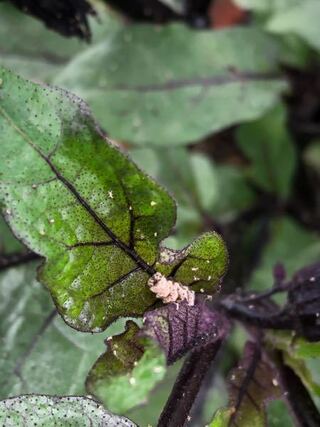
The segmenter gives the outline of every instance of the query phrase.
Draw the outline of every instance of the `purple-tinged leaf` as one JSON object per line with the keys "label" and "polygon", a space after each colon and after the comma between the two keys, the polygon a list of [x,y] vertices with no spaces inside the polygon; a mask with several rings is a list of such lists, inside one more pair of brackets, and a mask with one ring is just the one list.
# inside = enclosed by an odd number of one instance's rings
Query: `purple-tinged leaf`
{"label": "purple-tinged leaf", "polygon": [[320,263],[317,263],[302,269],[294,275],[288,294],[288,303],[285,310],[295,318],[296,329],[299,334],[311,341],[320,341]]}
{"label": "purple-tinged leaf", "polygon": [[225,317],[219,312],[210,310],[203,302],[197,301],[194,306],[189,306],[186,301],[179,304],[173,303],[146,313],[144,320],[143,334],[156,340],[165,352],[168,364],[173,363],[191,349],[193,349],[222,339],[227,333],[229,329],[229,323]]}
{"label": "purple-tinged leaf", "polygon": [[282,394],[279,379],[275,368],[266,360],[262,354],[258,344],[248,341],[245,347],[243,356],[237,367],[231,371],[229,378],[229,406],[232,411],[228,426],[246,427],[250,426],[261,427],[266,425],[266,418],[265,405],[268,401],[281,398]]}

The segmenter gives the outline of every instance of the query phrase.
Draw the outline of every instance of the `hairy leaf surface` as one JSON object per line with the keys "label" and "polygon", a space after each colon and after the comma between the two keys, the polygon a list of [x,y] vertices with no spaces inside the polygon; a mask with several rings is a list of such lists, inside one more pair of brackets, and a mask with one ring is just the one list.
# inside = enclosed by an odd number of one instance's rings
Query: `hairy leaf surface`
{"label": "hairy leaf surface", "polygon": [[209,133],[242,121],[258,118],[274,104],[286,86],[285,82],[278,76],[277,64],[279,57],[279,45],[270,37],[255,29],[244,28],[216,31],[196,31],[181,25],[176,24],[161,28],[149,25],[138,25],[127,27],[115,34],[113,38],[95,46],[73,60],[55,79],[56,84],[69,88],[87,101],[102,125],[113,137],[141,144],[169,145],[176,144],[185,144],[199,139]]}
{"label": "hairy leaf surface", "polygon": [[[175,206],[171,196],[139,170],[135,165],[104,137],[82,102],[77,98],[56,88],[43,87],[23,80],[2,68],[0,74],[2,81],[0,92],[1,163],[0,178],[1,201],[6,218],[18,238],[34,251],[47,259],[38,273],[40,280],[48,287],[61,314],[70,325],[85,331],[100,331],[119,316],[140,315],[155,302],[155,296],[148,288],[147,281],[156,271],[155,267],[170,274],[187,285],[194,285],[195,290],[204,285],[212,291],[226,271],[227,253],[222,239],[214,233],[205,234],[187,248],[174,256],[161,256],[158,263],[159,243],[168,235],[175,222]],[[193,274],[194,259],[198,262],[201,275]]]}
{"label": "hairy leaf surface", "polygon": [[[8,397],[35,392],[43,394],[69,395],[74,394],[85,394],[85,379],[92,365],[104,349],[101,335],[83,334],[72,329],[64,323],[61,317],[57,315],[49,293],[35,280],[36,264],[8,269],[0,275],[0,334],[1,338],[0,353],[0,400]],[[108,333],[113,333],[117,331],[112,324]]]}
{"label": "hairy leaf surface", "polygon": [[199,301],[194,306],[190,306],[185,302],[178,304],[169,304],[165,306],[146,313],[144,319],[144,326],[143,331],[145,335],[151,337],[157,341],[166,354],[167,360],[169,364],[174,362],[188,351],[209,343],[223,339],[226,335],[228,331],[228,323],[222,315],[209,309],[204,303]]}
{"label": "hairy leaf surface", "polygon": [[224,411],[222,410],[217,413],[211,425],[213,427],[217,426],[230,427],[232,426],[243,427],[253,426],[258,427],[264,427],[266,424],[266,418],[265,403],[271,400],[280,398],[282,394],[279,384],[279,379],[272,367],[263,357],[257,344],[252,342],[248,342],[245,347],[243,356],[237,368],[231,371],[229,378],[229,408]]}
{"label": "hairy leaf surface", "polygon": [[17,426],[24,427],[53,427],[58,425],[62,425],[72,427],[88,427],[92,426],[111,427],[135,427],[134,423],[127,419],[113,414],[106,410],[94,401],[84,397],[56,397],[41,395],[26,395],[5,400],[0,402],[0,422],[3,427],[13,427]]}
{"label": "hairy leaf surface", "polygon": [[118,413],[123,413],[137,405],[143,403],[154,386],[163,379],[166,369],[165,355],[152,340],[142,338],[140,329],[133,321],[127,321],[126,330],[123,334],[111,337],[106,341],[107,347],[107,352],[100,357],[95,364],[89,374],[86,383],[88,392],[98,398],[107,408]]}

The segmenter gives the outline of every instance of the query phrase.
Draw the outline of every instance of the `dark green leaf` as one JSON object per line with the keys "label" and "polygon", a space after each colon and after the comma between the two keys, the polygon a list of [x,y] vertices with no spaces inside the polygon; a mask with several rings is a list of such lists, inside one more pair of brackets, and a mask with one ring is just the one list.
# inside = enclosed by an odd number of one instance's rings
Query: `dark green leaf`
{"label": "dark green leaf", "polygon": [[249,176],[255,184],[264,190],[276,194],[279,198],[286,199],[289,195],[291,190],[293,177],[296,165],[296,154],[294,145],[288,133],[286,126],[286,114],[283,106],[279,105],[261,119],[252,123],[242,125],[238,131],[238,143],[244,154],[248,157],[250,164],[248,171]]}
{"label": "dark green leaf", "polygon": [[166,369],[166,364],[165,355],[153,341],[149,339],[143,339],[139,328],[134,322],[129,321],[126,326],[126,330],[123,334],[108,338],[107,343],[107,352],[100,357],[91,370],[87,379],[87,388],[88,392],[98,398],[107,408],[118,413],[123,413],[132,408],[145,401],[149,393],[155,386],[159,382],[163,379]]}
{"label": "dark green leaf", "polygon": [[16,234],[34,251],[46,257],[48,261],[41,270],[40,278],[50,289],[57,305],[67,321],[74,326],[87,330],[103,328],[120,314],[141,314],[156,299],[147,288],[146,284],[156,258],[158,244],[168,233],[174,222],[175,214],[174,203],[167,193],[146,177],[124,156],[103,138],[84,106],[79,100],[56,89],[43,88],[23,80],[4,70],[0,70],[2,81],[0,111],[0,124],[2,132],[1,195],[7,219]]}
{"label": "dark green leaf", "polygon": [[134,423],[127,419],[110,413],[94,401],[84,397],[55,397],[40,395],[26,395],[5,400],[0,402],[0,422],[2,427],[13,427],[17,426],[22,427],[53,427],[59,425],[63,426],[76,427],[106,426],[111,427],[135,427]]}
{"label": "dark green leaf", "polygon": [[120,31],[110,40],[95,46],[76,58],[70,64],[56,79],[55,83],[71,89],[88,101],[100,122],[112,137],[141,144],[169,145],[176,144],[186,144],[210,133],[239,122],[258,118],[275,103],[286,85],[277,72],[277,65],[279,58],[279,47],[273,39],[258,30],[250,28],[236,28],[218,31],[196,31],[181,25],[176,24],[161,28],[148,25],[138,25],[127,27]]}
{"label": "dark green leaf", "polygon": [[[141,315],[156,299],[146,283],[157,271],[174,277],[185,285],[194,285],[193,289],[198,291],[202,287],[211,291],[220,281],[226,269],[227,253],[222,239],[214,233],[204,235],[183,251],[177,254],[163,252],[158,263],[158,244],[168,235],[175,222],[175,203],[166,192],[144,174],[109,142],[105,139],[83,103],[77,98],[58,89],[42,87],[24,80],[3,69],[0,73],[2,84],[0,95],[0,124],[2,141],[0,180],[1,198],[7,220],[17,236],[33,251],[45,257],[47,261],[40,270],[39,278],[50,290],[59,311],[71,326],[88,331],[100,331],[119,316]],[[198,268],[200,274],[193,274],[193,267]]]}

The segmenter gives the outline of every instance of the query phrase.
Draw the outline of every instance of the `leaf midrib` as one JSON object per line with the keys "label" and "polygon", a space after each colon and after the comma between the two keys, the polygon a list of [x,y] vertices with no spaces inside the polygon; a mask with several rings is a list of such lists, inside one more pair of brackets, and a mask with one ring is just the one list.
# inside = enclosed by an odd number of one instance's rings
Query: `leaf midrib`
{"label": "leaf midrib", "polygon": [[19,127],[5,110],[0,105],[0,112],[4,118],[13,129],[21,135],[23,139],[27,142],[48,165],[59,181],[70,191],[80,204],[91,216],[94,220],[116,245],[118,247],[122,250],[140,267],[151,276],[156,273],[155,269],[147,263],[137,254],[135,250],[130,248],[126,243],[122,242],[95,212],[84,198],[79,193],[72,183],[67,180],[59,171],[49,158],[44,155],[41,150],[37,147],[25,132]]}

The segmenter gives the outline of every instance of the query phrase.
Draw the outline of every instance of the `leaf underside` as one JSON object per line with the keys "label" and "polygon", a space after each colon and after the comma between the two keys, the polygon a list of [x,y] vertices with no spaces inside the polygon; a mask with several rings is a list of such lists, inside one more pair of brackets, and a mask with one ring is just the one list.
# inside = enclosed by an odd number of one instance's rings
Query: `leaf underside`
{"label": "leaf underside", "polygon": [[[134,164],[104,137],[82,101],[70,94],[56,88],[44,87],[24,80],[0,67],[0,124],[2,149],[0,155],[0,197],[5,217],[17,237],[32,250],[46,258],[39,272],[39,280],[49,288],[58,309],[68,324],[83,331],[101,331],[119,316],[140,315],[155,302],[155,296],[146,285],[149,277],[159,270],[180,280],[186,285],[213,291],[225,272],[227,261],[227,253],[222,239],[214,233],[205,234],[182,252],[158,259],[159,244],[169,233],[175,222],[175,205],[171,197],[153,181],[139,170]],[[199,275],[194,273],[193,268],[200,263]]]}

